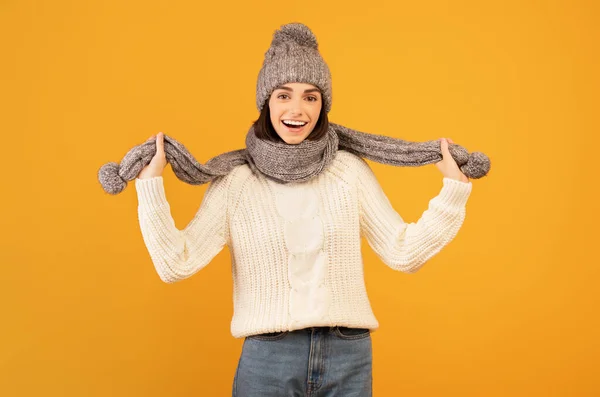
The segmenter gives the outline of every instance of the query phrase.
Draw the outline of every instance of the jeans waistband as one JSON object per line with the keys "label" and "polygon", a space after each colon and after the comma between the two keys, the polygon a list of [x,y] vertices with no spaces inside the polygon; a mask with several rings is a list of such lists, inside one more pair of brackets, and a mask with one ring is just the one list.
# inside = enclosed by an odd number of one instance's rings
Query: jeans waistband
{"label": "jeans waistband", "polygon": [[[292,333],[311,332],[319,332],[323,333],[332,332],[337,328],[348,329],[363,329],[361,328],[357,328],[341,326],[315,326],[313,327],[308,327],[291,331],[288,332]],[[264,334],[260,334],[263,335],[270,335],[274,333],[266,333]]]}

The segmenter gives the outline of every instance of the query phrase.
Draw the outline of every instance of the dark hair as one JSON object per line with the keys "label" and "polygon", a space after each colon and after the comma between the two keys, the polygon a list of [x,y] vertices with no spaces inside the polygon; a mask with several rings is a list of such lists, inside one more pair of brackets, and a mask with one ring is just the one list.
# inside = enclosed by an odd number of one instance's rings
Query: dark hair
{"label": "dark hair", "polygon": [[[269,99],[267,99],[257,120],[253,124],[256,137],[265,140],[275,142],[284,142],[274,129],[270,119]],[[329,123],[326,108],[323,103],[318,120],[314,128],[306,139],[309,140],[318,140],[324,137],[327,133],[329,127]]]}

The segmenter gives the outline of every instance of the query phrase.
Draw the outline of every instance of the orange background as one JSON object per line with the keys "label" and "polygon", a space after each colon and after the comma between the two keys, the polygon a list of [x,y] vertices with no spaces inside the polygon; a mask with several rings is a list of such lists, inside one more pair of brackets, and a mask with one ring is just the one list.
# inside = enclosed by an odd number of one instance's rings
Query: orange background
{"label": "orange background", "polygon": [[[243,341],[230,336],[232,305],[230,254],[225,248],[208,267],[189,279],[172,285],[161,283],[145,248],[137,219],[137,196],[132,184],[118,197],[103,193],[96,173],[103,163],[121,160],[128,150],[161,130],[184,143],[201,163],[223,152],[244,147],[245,132],[258,114],[254,103],[256,78],[275,28],[289,22],[302,21],[314,31],[333,76],[333,104],[330,120],[359,130],[417,141],[449,137],[471,151],[482,151],[492,159],[492,169],[487,178],[474,180],[465,222],[455,240],[414,275],[394,272],[383,264],[363,241],[367,287],[381,327],[374,334],[374,396],[598,396],[599,320],[598,196],[599,12],[594,1],[492,1],[354,2],[342,1],[264,2],[54,1],[4,1],[0,3],[0,99],[5,169],[1,186],[0,395],[12,396],[228,396]],[[441,187],[442,177],[436,167],[398,168],[370,162],[395,208],[407,222],[415,222]],[[177,227],[183,229],[196,213],[207,186],[191,186],[177,180],[169,166],[164,174],[167,195]]]}

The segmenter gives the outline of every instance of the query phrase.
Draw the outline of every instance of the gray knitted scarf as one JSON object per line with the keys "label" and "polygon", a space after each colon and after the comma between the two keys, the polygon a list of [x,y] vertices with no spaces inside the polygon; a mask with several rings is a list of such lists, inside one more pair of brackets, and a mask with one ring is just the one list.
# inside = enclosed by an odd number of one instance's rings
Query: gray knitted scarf
{"label": "gray knitted scarf", "polygon": [[[210,159],[203,165],[198,162],[183,145],[171,137],[164,135],[164,143],[165,155],[175,174],[182,181],[192,185],[198,185],[206,183],[217,177],[227,175],[234,167],[247,163],[253,172],[261,174],[279,183],[300,182],[307,181],[324,171],[335,157],[338,149],[347,151],[359,156],[379,163],[397,166],[422,166],[443,160],[440,141],[414,142],[356,131],[337,124],[329,123],[328,133],[319,140],[305,140],[296,145],[257,139],[252,126],[246,135],[246,148],[224,153]],[[149,164],[156,152],[156,142],[152,140],[132,148],[125,156],[119,164],[112,162],[103,165],[98,172],[98,178],[104,190],[110,194],[119,194],[126,186],[128,181],[134,180],[145,166]],[[449,151],[463,173],[470,178],[477,179],[486,175],[490,168],[490,159],[481,152],[468,153],[461,145],[449,144]]]}

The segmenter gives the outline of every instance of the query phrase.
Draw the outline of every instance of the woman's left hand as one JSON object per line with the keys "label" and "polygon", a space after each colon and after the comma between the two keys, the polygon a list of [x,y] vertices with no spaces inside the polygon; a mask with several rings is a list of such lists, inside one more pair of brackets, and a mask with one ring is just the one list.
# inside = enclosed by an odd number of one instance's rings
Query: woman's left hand
{"label": "woman's left hand", "polygon": [[460,170],[456,162],[450,153],[448,147],[448,143],[454,144],[453,142],[449,137],[446,141],[446,138],[440,138],[441,144],[441,150],[443,159],[435,164],[438,169],[442,172],[443,176],[449,178],[461,181],[462,182],[469,182],[469,180]]}

